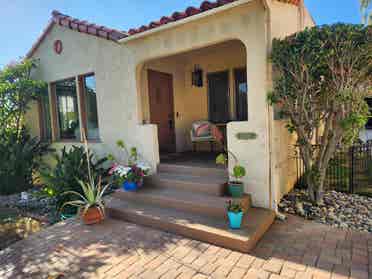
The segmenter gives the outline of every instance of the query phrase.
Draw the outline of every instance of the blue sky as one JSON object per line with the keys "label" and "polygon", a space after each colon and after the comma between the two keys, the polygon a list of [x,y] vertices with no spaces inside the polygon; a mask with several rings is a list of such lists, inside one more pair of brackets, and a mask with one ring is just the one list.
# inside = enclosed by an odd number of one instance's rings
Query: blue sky
{"label": "blue sky", "polygon": [[[51,11],[55,9],[74,17],[87,20],[95,23],[122,30],[127,30],[132,27],[137,27],[145,23],[158,19],[164,15],[168,15],[177,10],[182,10],[191,5],[199,5],[203,0],[158,0],[154,1],[146,0],[112,0],[108,1],[102,0],[0,0],[1,11],[0,14],[0,30],[2,39],[0,46],[0,68],[10,62],[16,60],[20,57],[25,55],[45,27],[50,17]],[[338,22],[359,23],[360,17],[358,0],[305,0],[306,4],[312,15],[318,24],[325,24]]]}

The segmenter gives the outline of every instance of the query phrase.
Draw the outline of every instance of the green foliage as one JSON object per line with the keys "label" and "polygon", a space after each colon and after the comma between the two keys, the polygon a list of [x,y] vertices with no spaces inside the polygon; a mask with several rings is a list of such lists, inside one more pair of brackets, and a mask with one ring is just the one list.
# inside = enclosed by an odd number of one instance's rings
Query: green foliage
{"label": "green foliage", "polygon": [[[271,58],[274,70],[274,90],[267,95],[269,103],[278,107],[283,115],[289,119],[288,131],[297,133],[299,146],[307,174],[307,180],[315,192],[321,191],[327,166],[338,145],[346,146],[352,144],[358,136],[358,132],[364,125],[369,115],[368,107],[363,98],[371,91],[372,71],[372,27],[365,27],[361,25],[337,24],[310,28],[281,40],[274,40]],[[320,147],[318,151],[312,148],[313,143]]]}
{"label": "green foliage", "polygon": [[0,175],[0,194],[6,195],[27,190],[33,186],[33,175],[39,169],[42,155],[48,151],[48,144],[42,143],[36,138],[32,138],[25,127],[24,118],[26,112],[29,108],[30,102],[37,99],[38,95],[46,89],[46,84],[41,81],[34,80],[30,77],[32,72],[37,66],[34,60],[25,60],[24,61],[7,66],[0,71]]}
{"label": "green foliage", "polygon": [[105,214],[105,209],[103,200],[103,196],[110,185],[108,184],[102,188],[101,182],[102,183],[101,179],[99,179],[96,185],[92,179],[90,182],[84,182],[80,180],[77,180],[82,190],[78,192],[76,191],[68,191],[61,194],[64,196],[74,196],[78,198],[78,199],[65,202],[61,207],[61,211],[67,206],[77,207],[84,215],[87,212],[89,208],[93,207],[97,207],[100,211],[103,217]]}
{"label": "green foliage", "polygon": [[0,123],[2,123],[1,130],[10,131],[14,131],[19,134],[23,128],[24,122],[24,116],[29,107],[31,101],[36,99],[47,87],[46,83],[42,81],[32,79],[31,77],[32,71],[38,66],[34,60],[24,60],[24,61],[10,65],[0,71]]}
{"label": "green foliage", "polygon": [[[246,169],[242,166],[238,164],[238,162],[237,158],[232,152],[228,152],[228,153],[234,161],[233,172],[229,175],[234,178],[238,181],[246,175]],[[226,166],[228,162],[228,159],[227,154],[221,153],[216,158],[216,164],[224,165]]]}
{"label": "green foliage", "polygon": [[[83,146],[73,146],[68,151],[65,147],[63,148],[60,155],[56,154],[54,155],[56,162],[55,168],[47,168],[41,172],[41,177],[42,181],[45,185],[43,188],[44,195],[55,198],[57,202],[57,207],[60,208],[65,202],[73,200],[72,199],[71,195],[63,195],[64,192],[74,191],[83,194],[83,190],[79,182],[80,180],[84,183],[89,183],[88,161],[85,157],[85,151]],[[108,160],[105,157],[98,160],[95,159],[94,155],[90,151],[89,156],[89,168],[93,175],[93,181],[97,182],[99,177],[107,177],[107,171],[102,165]]]}
{"label": "green foliage", "polygon": [[219,154],[216,158],[216,164],[225,165],[227,162],[227,156],[224,154],[223,153]]}
{"label": "green foliage", "polygon": [[240,179],[246,175],[246,171],[244,167],[240,165],[235,165],[233,169],[233,173],[232,173],[234,178],[239,179]]}
{"label": "green foliage", "polygon": [[90,208],[95,207],[101,212],[101,216],[105,217],[105,210],[104,205],[103,196],[110,185],[108,184],[102,188],[102,176],[96,176],[101,172],[97,165],[98,164],[103,163],[106,159],[101,160],[95,164],[93,162],[93,154],[89,151],[87,141],[84,134],[83,136],[84,140],[84,147],[80,147],[79,149],[75,149],[79,154],[83,150],[84,154],[83,158],[84,170],[86,171],[87,177],[84,177],[84,180],[77,178],[76,179],[80,187],[80,191],[70,190],[62,193],[61,196],[74,196],[78,198],[77,200],[71,200],[67,201],[60,207],[61,212],[66,206],[75,207],[84,215]]}
{"label": "green foliage", "polygon": [[235,201],[229,200],[228,203],[227,207],[227,211],[236,213],[243,212],[244,207],[243,206],[241,202],[239,201]]}
{"label": "green foliage", "polygon": [[[137,163],[138,159],[138,152],[136,147],[131,147],[129,151],[128,150],[123,140],[118,140],[116,143],[117,146],[123,151],[127,161],[127,165],[130,166],[131,166]],[[109,153],[108,158],[111,161],[117,161],[117,160],[114,155],[110,154]]]}
{"label": "green foliage", "polygon": [[35,175],[35,171],[39,169],[42,164],[41,158],[46,152],[50,151],[48,143],[39,142],[38,138],[32,138],[24,128],[20,133],[20,134],[10,131],[0,133],[0,195],[7,195],[28,190],[33,186],[33,175]]}

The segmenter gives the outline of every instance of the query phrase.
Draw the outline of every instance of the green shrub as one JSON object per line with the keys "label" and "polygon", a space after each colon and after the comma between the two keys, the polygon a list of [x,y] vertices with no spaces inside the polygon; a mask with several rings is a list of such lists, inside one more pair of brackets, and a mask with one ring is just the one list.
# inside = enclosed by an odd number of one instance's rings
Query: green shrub
{"label": "green shrub", "polygon": [[0,169],[0,194],[6,195],[27,190],[33,186],[33,174],[39,169],[42,155],[48,151],[48,144],[40,142],[38,138],[32,138],[25,128],[25,114],[29,108],[31,101],[38,99],[41,93],[45,91],[47,87],[46,83],[31,78],[32,72],[37,66],[36,61],[27,59],[20,62],[9,65],[0,70]]}
{"label": "green shrub", "polygon": [[48,147],[49,143],[40,142],[38,138],[32,138],[25,129],[22,129],[20,134],[9,131],[0,133],[0,195],[8,195],[28,190],[33,186],[33,176],[38,169],[39,169],[42,162],[41,159],[44,154],[50,150]]}
{"label": "green shrub", "polygon": [[[66,195],[62,195],[64,192],[71,191],[82,193],[82,189],[79,181],[85,183],[89,182],[88,166],[84,146],[72,146],[72,148],[68,150],[64,147],[62,150],[60,155],[55,154],[56,164],[54,168],[49,167],[41,172],[41,179],[45,185],[43,188],[42,193],[45,195],[56,199],[57,207],[59,208],[66,202],[72,200],[76,196]],[[96,160],[94,154],[90,151],[89,153],[90,167],[93,178],[97,183],[99,177],[103,178],[107,177],[107,169],[102,166],[107,161],[106,157]]]}

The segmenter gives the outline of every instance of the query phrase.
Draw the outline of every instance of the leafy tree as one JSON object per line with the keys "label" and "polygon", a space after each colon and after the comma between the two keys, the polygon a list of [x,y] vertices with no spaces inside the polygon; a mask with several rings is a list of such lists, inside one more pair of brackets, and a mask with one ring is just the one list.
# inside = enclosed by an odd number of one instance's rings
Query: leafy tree
{"label": "leafy tree", "polygon": [[35,170],[39,169],[42,155],[48,151],[48,144],[40,142],[39,138],[32,138],[25,127],[24,118],[31,101],[36,99],[37,97],[46,87],[45,83],[41,81],[33,80],[31,76],[33,71],[37,66],[34,60],[25,60],[24,61],[7,66],[0,71],[0,169],[0,194],[10,194],[26,190],[33,186],[33,175]]}
{"label": "leafy tree", "polygon": [[6,66],[0,73],[0,121],[2,125],[0,128],[0,132],[14,132],[19,136],[24,126],[24,117],[27,110],[29,109],[29,105],[31,101],[36,99],[39,94],[46,88],[46,84],[44,82],[32,79],[31,75],[33,70],[38,66],[34,60],[24,60],[24,61]]}
{"label": "leafy tree", "polygon": [[272,54],[275,81],[273,92],[269,94],[269,100],[271,104],[275,104],[281,115],[289,118],[288,130],[297,134],[297,141],[305,168],[305,174],[310,196],[314,201],[321,202],[324,182],[327,167],[338,146],[350,144],[357,138],[359,130],[365,123],[368,116],[368,107],[364,100],[366,93],[371,90],[372,56],[371,50],[372,28],[359,25],[336,24],[329,26],[314,27],[293,35],[282,40],[274,40]]}
{"label": "leafy tree", "polygon": [[372,0],[359,0],[360,2],[360,8],[362,16],[362,23],[365,24],[371,25],[372,23],[372,8],[371,6]]}

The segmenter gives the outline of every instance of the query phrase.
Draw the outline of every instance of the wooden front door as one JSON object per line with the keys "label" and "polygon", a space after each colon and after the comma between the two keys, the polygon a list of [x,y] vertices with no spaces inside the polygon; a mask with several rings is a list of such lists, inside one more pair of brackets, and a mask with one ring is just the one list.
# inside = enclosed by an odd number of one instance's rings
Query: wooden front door
{"label": "wooden front door", "polygon": [[207,75],[208,85],[209,121],[216,123],[225,123],[229,121],[229,84],[228,71],[223,72],[211,73]]}
{"label": "wooden front door", "polygon": [[175,141],[174,118],[173,88],[173,78],[171,74],[159,72],[158,71],[148,70],[148,84],[149,92],[150,114],[151,123],[158,125],[158,134],[159,146],[160,152],[175,152]]}

